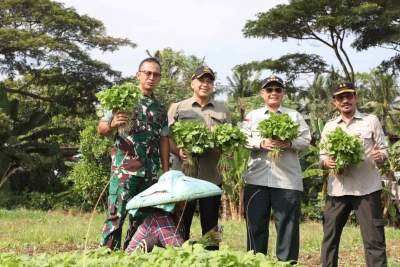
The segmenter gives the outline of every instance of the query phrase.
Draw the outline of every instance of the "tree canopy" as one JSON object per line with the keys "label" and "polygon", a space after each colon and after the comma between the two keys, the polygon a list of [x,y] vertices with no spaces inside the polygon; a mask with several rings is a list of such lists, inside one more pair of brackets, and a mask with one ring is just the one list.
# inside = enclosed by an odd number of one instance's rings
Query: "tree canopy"
{"label": "tree canopy", "polygon": [[2,0],[0,4],[0,92],[0,118],[3,118],[4,129],[0,135],[0,184],[8,177],[14,176],[12,181],[16,183],[18,174],[22,172],[21,183],[33,185],[28,190],[37,189],[48,190],[44,184],[50,181],[60,183],[58,175],[66,170],[60,148],[69,148],[77,144],[80,130],[83,125],[83,119],[95,115],[95,93],[122,78],[120,72],[113,70],[108,64],[92,58],[91,51],[113,52],[122,46],[135,47],[135,44],[127,39],[108,36],[102,22],[88,16],[78,14],[74,8],[67,8],[63,4],[48,0]]}
{"label": "tree canopy", "polygon": [[265,12],[257,13],[257,19],[247,21],[243,31],[246,37],[268,38],[275,39],[279,38],[286,42],[288,39],[305,40],[313,40],[321,43],[332,49],[339,62],[347,80],[351,81],[355,80],[355,71],[348,53],[345,49],[345,42],[351,34],[354,38],[352,45],[358,49],[365,49],[372,46],[387,44],[398,45],[399,19],[399,9],[392,9],[396,1],[386,0],[362,1],[338,0],[334,1],[326,0],[292,0],[287,4],[279,5]]}
{"label": "tree canopy", "polygon": [[19,79],[20,83],[7,83],[6,91],[13,94],[18,94],[43,101],[51,102],[66,106],[73,110],[82,112],[93,111],[92,103],[94,99],[94,92],[105,86],[109,86],[112,79],[118,78],[120,73],[111,69],[109,65],[94,59],[90,56],[89,52],[95,49],[105,52],[117,50],[121,46],[127,46],[135,47],[135,43],[123,38],[116,38],[106,35],[103,22],[85,15],[79,15],[74,8],[66,8],[63,4],[47,0],[32,1],[28,0],[5,0],[0,2],[0,73],[6,76],[11,82]]}

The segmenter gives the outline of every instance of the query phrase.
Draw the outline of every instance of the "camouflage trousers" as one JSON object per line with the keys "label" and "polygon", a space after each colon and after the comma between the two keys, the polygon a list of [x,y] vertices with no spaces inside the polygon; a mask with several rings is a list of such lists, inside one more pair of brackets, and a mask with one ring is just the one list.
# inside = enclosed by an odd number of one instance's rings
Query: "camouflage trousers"
{"label": "camouflage trousers", "polygon": [[[108,202],[107,218],[106,219],[102,231],[102,235],[100,243],[101,246],[106,246],[113,250],[121,249],[122,227],[127,214],[126,207],[127,202],[133,197],[153,184],[152,180],[149,178],[136,176],[123,173],[112,173],[110,180]],[[129,225],[124,245],[129,243],[130,239],[133,235],[141,222],[140,217],[134,219],[129,214]]]}

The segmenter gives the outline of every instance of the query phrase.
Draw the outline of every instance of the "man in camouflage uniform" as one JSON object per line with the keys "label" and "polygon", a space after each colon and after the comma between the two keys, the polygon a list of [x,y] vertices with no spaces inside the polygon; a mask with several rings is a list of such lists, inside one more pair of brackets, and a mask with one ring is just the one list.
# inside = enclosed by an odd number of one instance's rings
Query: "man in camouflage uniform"
{"label": "man in camouflage uniform", "polygon": [[[98,128],[99,133],[103,135],[107,135],[115,129],[131,120],[133,125],[126,136],[116,134],[115,138],[115,142],[111,152],[112,162],[109,190],[107,218],[104,225],[102,234],[101,245],[106,246],[112,249],[120,249],[121,243],[122,225],[127,214],[126,209],[126,204],[131,198],[151,185],[155,181],[160,168],[160,162],[164,171],[167,171],[169,167],[168,160],[169,154],[167,113],[166,108],[153,96],[153,91],[160,81],[160,64],[156,58],[147,58],[140,63],[137,75],[142,96],[140,103],[130,116],[120,112],[113,113],[110,111],[100,120]],[[128,244],[130,238],[136,229],[133,225],[133,218],[129,218],[130,223],[125,244]]]}

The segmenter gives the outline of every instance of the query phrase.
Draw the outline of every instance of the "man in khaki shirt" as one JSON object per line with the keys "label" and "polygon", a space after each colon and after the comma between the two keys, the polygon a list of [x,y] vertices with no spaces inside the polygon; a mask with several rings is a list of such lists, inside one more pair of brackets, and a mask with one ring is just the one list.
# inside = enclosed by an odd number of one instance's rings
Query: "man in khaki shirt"
{"label": "man in khaki shirt", "polygon": [[[196,70],[192,77],[192,81],[191,86],[193,90],[193,96],[190,98],[177,103],[172,104],[168,112],[168,125],[172,126],[176,121],[193,120],[202,122],[210,128],[217,124],[231,122],[230,114],[227,108],[223,105],[211,99],[214,87],[215,76],[213,70],[206,66],[199,66]],[[220,152],[217,148],[203,153],[198,159],[198,165],[194,177],[211,182],[217,185],[221,186],[222,182],[221,176],[217,170],[217,163],[220,156]],[[212,196],[214,197],[203,198],[199,200],[200,218],[203,235],[216,227],[218,223],[219,208],[221,203],[220,196]],[[189,240],[190,228],[196,205],[196,201],[187,203],[182,219],[184,231],[184,240]],[[172,138],[170,140],[170,150],[173,154],[173,158],[172,169],[180,170],[182,161],[187,159],[187,155],[183,149],[178,149]],[[208,247],[208,249],[218,249],[217,245],[216,247]]]}
{"label": "man in khaki shirt", "polygon": [[[340,237],[351,210],[354,210],[360,227],[363,240],[367,266],[387,266],[386,248],[380,195],[382,190],[381,179],[378,174],[376,166],[382,163],[387,157],[387,148],[384,142],[384,134],[380,123],[376,116],[360,113],[357,109],[356,104],[357,100],[354,85],[350,83],[342,83],[334,91],[333,101],[341,116],[327,122],[323,130],[321,138],[322,143],[326,140],[326,136],[338,127],[342,128],[346,133],[360,137],[364,146],[364,159],[360,164],[346,168],[343,173],[336,177],[330,176],[328,182],[328,194],[325,205],[323,228],[324,234],[321,259],[323,266],[337,266]],[[320,165],[327,169],[333,169],[336,165],[335,160],[328,155],[327,151],[320,150]]]}

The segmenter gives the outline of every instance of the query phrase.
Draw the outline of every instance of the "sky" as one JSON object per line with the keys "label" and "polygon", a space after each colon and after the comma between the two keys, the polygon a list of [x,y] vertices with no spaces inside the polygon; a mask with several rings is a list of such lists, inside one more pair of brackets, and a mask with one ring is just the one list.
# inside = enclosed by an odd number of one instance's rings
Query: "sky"
{"label": "sky", "polygon": [[[67,7],[74,7],[80,15],[85,14],[100,20],[105,24],[107,34],[116,37],[127,38],[137,44],[137,48],[124,48],[112,53],[106,53],[94,52],[93,56],[111,65],[114,69],[122,72],[124,76],[135,75],[138,63],[147,56],[146,51],[154,52],[170,46],[174,51],[182,51],[187,55],[194,55],[200,58],[205,58],[205,62],[217,72],[217,82],[227,84],[226,76],[231,76],[231,71],[234,66],[256,60],[271,58],[275,59],[287,53],[315,53],[321,55],[328,63],[338,67],[339,63],[331,50],[316,42],[293,41],[283,42],[279,39],[272,40],[266,39],[244,38],[242,30],[247,20],[255,20],[257,12],[263,12],[279,4],[284,4],[288,1],[278,0],[157,0],[148,1],[137,0],[57,0]],[[371,49],[358,53],[351,49],[350,57],[355,71],[368,71],[379,64],[382,60],[390,57],[395,53],[385,49]]]}

